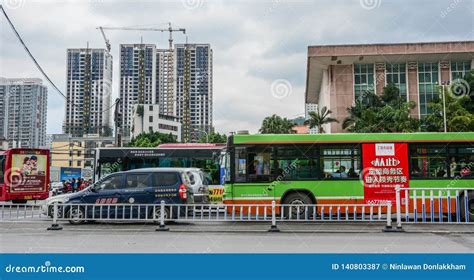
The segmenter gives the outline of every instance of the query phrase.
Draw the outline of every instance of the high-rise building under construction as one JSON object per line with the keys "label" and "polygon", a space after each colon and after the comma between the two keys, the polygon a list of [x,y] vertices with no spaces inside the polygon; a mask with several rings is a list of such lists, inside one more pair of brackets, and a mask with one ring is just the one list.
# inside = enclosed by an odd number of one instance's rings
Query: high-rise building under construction
{"label": "high-rise building under construction", "polygon": [[159,114],[176,117],[182,124],[182,135],[181,139],[185,142],[197,141],[200,137],[210,133],[212,128],[212,50],[209,44],[178,44],[172,49],[156,49],[155,44],[121,44],[120,49],[120,96],[121,102],[119,115],[121,131],[125,139],[129,138],[133,129],[132,122],[133,109],[135,104],[158,104]]}
{"label": "high-rise building under construction", "polygon": [[66,91],[67,99],[65,120],[63,124],[63,132],[76,137],[80,137],[86,134],[110,135],[112,132],[109,107],[111,106],[112,82],[112,57],[109,52],[104,49],[80,48],[67,49],[67,68]]}
{"label": "high-rise building under construction", "polygon": [[129,138],[132,128],[131,122],[133,105],[138,104],[156,104],[156,68],[156,64],[155,60],[156,54],[156,46],[153,44],[120,44],[120,99],[121,101],[120,108],[122,135]]}
{"label": "high-rise building under construction", "polygon": [[210,44],[175,44],[175,50],[176,100],[176,115],[181,119],[182,123],[183,141],[188,142],[192,142],[196,141],[201,137],[212,132],[213,127],[213,53]]}

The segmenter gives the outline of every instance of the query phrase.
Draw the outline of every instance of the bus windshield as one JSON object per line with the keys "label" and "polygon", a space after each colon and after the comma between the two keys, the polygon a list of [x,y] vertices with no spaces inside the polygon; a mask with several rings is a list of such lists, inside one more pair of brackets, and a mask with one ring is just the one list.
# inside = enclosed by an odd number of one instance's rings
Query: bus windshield
{"label": "bus windshield", "polygon": [[186,146],[186,148],[173,147],[169,148],[102,148],[97,150],[96,155],[96,171],[95,178],[99,179],[110,173],[141,168],[166,167],[198,168],[205,172],[209,180],[210,185],[220,185],[220,160],[219,156],[224,147],[198,147],[192,147]]}

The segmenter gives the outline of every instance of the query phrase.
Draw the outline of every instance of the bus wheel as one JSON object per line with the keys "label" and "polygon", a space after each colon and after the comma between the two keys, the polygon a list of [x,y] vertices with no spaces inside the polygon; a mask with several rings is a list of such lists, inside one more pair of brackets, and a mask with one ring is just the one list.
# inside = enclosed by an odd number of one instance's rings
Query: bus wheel
{"label": "bus wheel", "polygon": [[306,215],[306,213],[305,212],[309,209],[306,209],[305,205],[312,204],[311,198],[307,195],[302,193],[291,193],[283,200],[284,208],[284,217],[288,219],[305,219]]}
{"label": "bus wheel", "polygon": [[465,202],[465,197],[464,195],[460,196],[460,202],[459,200],[460,205],[460,209],[461,213],[460,214],[462,221],[466,221],[466,205],[469,217],[469,221],[472,222],[474,218],[474,192],[472,191],[470,191],[466,194],[468,195],[467,204],[467,206]]}
{"label": "bus wheel", "polygon": [[69,210],[68,213],[67,217],[69,217],[70,218],[69,223],[75,225],[77,225],[85,223],[85,212],[83,208],[81,207],[71,207],[73,208]]}

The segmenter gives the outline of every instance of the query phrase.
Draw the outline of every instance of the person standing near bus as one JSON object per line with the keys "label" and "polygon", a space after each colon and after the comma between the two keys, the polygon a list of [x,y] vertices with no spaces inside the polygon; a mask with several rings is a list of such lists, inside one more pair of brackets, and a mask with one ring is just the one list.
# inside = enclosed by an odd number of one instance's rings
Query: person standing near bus
{"label": "person standing near bus", "polygon": [[77,183],[75,178],[72,178],[71,182],[72,192],[76,192],[77,190]]}

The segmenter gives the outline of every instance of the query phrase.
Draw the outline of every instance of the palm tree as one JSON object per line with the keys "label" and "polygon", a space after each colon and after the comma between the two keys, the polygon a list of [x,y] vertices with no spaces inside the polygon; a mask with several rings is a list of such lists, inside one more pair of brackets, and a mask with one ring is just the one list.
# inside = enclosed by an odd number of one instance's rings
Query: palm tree
{"label": "palm tree", "polygon": [[310,112],[309,115],[310,118],[305,122],[305,124],[309,124],[309,128],[311,129],[317,127],[318,129],[318,133],[325,133],[323,126],[325,124],[333,123],[334,122],[338,123],[338,120],[328,116],[333,112],[325,106],[321,108],[321,111]]}
{"label": "palm tree", "polygon": [[267,134],[289,134],[294,133],[293,129],[292,129],[294,125],[291,121],[286,118],[283,118],[275,114],[274,115],[267,117],[263,120],[262,125],[259,131],[260,133]]}

